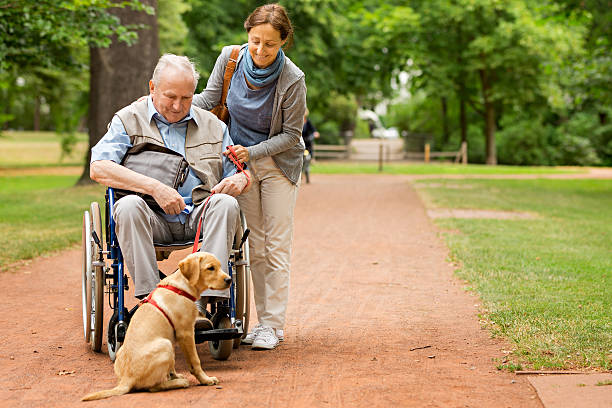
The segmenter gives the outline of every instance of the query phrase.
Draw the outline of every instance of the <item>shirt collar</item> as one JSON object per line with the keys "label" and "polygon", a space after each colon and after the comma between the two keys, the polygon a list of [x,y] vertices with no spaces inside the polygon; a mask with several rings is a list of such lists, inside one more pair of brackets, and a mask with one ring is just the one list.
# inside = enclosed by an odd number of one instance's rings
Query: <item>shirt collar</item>
{"label": "shirt collar", "polygon": [[[169,123],[156,109],[153,103],[150,94],[147,98],[147,103],[148,115],[147,115],[149,122],[154,118],[158,120],[167,125],[169,125]],[[190,108],[188,115],[177,123],[184,123],[190,120],[193,120],[197,127],[198,125],[195,115],[193,113],[193,107]]]}

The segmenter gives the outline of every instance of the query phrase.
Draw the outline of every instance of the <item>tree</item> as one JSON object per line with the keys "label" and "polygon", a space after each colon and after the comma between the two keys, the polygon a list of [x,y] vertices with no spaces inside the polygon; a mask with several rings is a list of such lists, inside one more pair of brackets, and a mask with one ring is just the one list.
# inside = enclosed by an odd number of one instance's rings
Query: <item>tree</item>
{"label": "tree", "polygon": [[130,41],[135,39],[134,27],[122,25],[118,17],[108,12],[111,7],[129,7],[136,10],[144,10],[144,5],[136,0],[130,0],[117,3],[107,0],[29,0],[13,1],[9,0],[0,5],[0,69],[7,69],[11,67],[25,68],[35,66],[48,67],[52,66],[64,68],[76,63],[70,50],[82,46],[93,46],[102,47],[110,45],[110,36],[115,35],[121,41]]}
{"label": "tree", "polygon": [[[413,2],[421,18],[419,41],[421,48],[419,66],[431,81],[457,92],[459,101],[468,101],[471,107],[483,117],[487,164],[497,164],[495,133],[503,110],[513,107],[523,108],[534,103],[546,103],[551,68],[581,47],[581,33],[571,29],[567,30],[561,22],[544,18],[543,14],[548,10],[545,6],[528,7],[528,3],[522,0],[501,1],[481,0],[435,0]],[[440,86],[434,86],[434,93],[440,92]]]}
{"label": "tree", "polygon": [[[4,1],[0,6],[0,125],[13,119],[22,122],[23,107],[27,111],[29,106],[48,108],[52,121],[51,127],[59,132],[70,132],[75,130],[83,114],[82,94],[86,92],[87,70],[87,46],[104,47],[109,45],[111,34],[120,41],[129,42],[136,38],[135,26],[122,25],[118,17],[110,13],[110,7],[128,7],[135,10],[145,10],[145,5],[137,0],[129,0],[118,3],[108,0],[22,0],[18,1]],[[43,118],[36,108],[32,125],[43,122]],[[66,135],[66,142],[71,137]],[[20,88],[16,93],[14,87]]]}
{"label": "tree", "polygon": [[[138,41],[131,45],[119,41],[118,37],[113,38],[109,48],[90,48],[90,90],[88,127],[89,131],[89,144],[90,148],[96,144],[106,132],[107,125],[111,120],[115,112],[142,96],[148,94],[148,81],[151,77],[159,55],[159,44],[156,19],[155,14],[150,14],[144,11],[121,8],[111,10],[122,24],[138,25],[142,27],[138,32]],[[89,149],[84,170],[78,183],[89,183],[89,164],[91,153]],[[152,9],[156,8],[156,0],[145,0],[141,2]]]}

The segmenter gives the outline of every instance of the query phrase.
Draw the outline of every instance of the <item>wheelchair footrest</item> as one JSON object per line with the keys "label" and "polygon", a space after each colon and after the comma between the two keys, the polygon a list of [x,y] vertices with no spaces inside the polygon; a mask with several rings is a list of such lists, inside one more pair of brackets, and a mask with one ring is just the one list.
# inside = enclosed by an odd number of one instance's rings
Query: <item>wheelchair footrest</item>
{"label": "wheelchair footrest", "polygon": [[195,331],[195,343],[199,344],[205,341],[211,341],[226,340],[235,339],[240,337],[244,334],[243,330],[236,328],[230,328],[226,329],[217,329],[202,331]]}

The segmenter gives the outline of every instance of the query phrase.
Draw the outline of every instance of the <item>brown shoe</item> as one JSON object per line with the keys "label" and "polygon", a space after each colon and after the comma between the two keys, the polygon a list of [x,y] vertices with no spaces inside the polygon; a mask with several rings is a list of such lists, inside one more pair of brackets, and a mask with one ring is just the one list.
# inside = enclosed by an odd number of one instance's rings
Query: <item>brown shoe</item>
{"label": "brown shoe", "polygon": [[195,324],[195,331],[204,331],[211,330],[213,329],[213,325],[210,319],[207,318],[202,316],[198,316],[196,319]]}

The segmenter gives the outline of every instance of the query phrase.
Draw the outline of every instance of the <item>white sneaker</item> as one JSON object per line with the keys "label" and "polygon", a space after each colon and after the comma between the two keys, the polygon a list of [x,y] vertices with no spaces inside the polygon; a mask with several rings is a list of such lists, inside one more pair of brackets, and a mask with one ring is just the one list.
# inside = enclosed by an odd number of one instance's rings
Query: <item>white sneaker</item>
{"label": "white sneaker", "polygon": [[246,344],[248,345],[253,344],[254,341],[257,335],[263,328],[262,324],[257,324],[250,333],[247,334],[241,341],[242,344]]}
{"label": "white sneaker", "polygon": [[279,341],[275,333],[274,329],[268,326],[264,326],[260,330],[252,344],[252,349],[264,349],[269,350],[274,349],[278,345]]}

